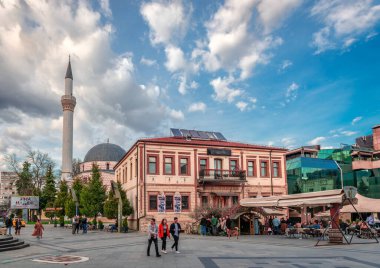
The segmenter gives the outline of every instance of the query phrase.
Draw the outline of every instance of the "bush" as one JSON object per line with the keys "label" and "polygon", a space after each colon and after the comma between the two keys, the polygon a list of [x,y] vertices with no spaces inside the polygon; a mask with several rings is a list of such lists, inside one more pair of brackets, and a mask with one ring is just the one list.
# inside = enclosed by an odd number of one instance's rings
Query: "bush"
{"label": "bush", "polygon": [[100,227],[98,228],[102,230],[104,227],[104,225],[102,221],[100,219],[98,222],[99,226]]}

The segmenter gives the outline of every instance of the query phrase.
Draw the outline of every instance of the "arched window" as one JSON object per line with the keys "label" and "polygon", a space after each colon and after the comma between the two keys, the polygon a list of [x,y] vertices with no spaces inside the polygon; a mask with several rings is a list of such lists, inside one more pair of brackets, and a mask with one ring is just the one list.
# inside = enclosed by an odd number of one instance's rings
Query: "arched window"
{"label": "arched window", "polygon": [[108,162],[106,165],[106,169],[109,170],[110,168],[110,166]]}

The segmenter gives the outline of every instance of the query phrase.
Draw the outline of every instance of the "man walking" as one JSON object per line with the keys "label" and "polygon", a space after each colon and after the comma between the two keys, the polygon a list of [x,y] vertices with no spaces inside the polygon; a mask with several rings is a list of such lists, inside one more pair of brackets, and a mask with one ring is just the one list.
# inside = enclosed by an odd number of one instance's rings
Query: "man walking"
{"label": "man walking", "polygon": [[158,251],[158,227],[155,222],[155,221],[154,217],[151,221],[150,225],[148,227],[148,241],[147,256],[150,256],[150,248],[153,241],[155,245],[156,257],[161,257],[161,256]]}
{"label": "man walking", "polygon": [[276,216],[272,221],[274,232],[275,236],[276,235],[280,234],[280,228],[279,228],[281,223],[279,219]]}
{"label": "man walking", "polygon": [[175,246],[176,253],[181,253],[178,251],[178,247],[179,235],[181,230],[181,226],[178,222],[178,218],[176,217],[174,217],[174,223],[171,224],[170,228],[170,232],[172,236],[174,239],[174,243],[171,248],[174,249]]}
{"label": "man walking", "polygon": [[82,222],[83,235],[84,234],[88,233],[87,232],[87,219],[85,215],[83,215]]}
{"label": "man walking", "polygon": [[13,223],[12,219],[9,217],[7,217],[5,223],[6,227],[8,231],[8,234],[11,235],[12,235],[11,230],[12,232],[12,227]]}
{"label": "man walking", "polygon": [[202,215],[202,217],[200,221],[201,235],[205,236],[207,231],[206,227],[207,223],[207,222],[206,218]]}

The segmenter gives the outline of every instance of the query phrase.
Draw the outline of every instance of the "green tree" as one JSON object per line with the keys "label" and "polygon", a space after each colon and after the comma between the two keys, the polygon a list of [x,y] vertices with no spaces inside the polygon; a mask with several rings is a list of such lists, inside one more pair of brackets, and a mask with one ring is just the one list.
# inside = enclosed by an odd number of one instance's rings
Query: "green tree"
{"label": "green tree", "polygon": [[23,164],[23,168],[21,172],[20,174],[19,172],[19,178],[16,182],[16,186],[18,194],[21,196],[25,196],[32,195],[34,191],[33,183],[32,179],[32,175],[30,171],[30,162],[29,164],[26,160]]}
{"label": "green tree", "polygon": [[73,182],[72,188],[75,190],[76,196],[78,200],[79,203],[80,201],[80,197],[82,190],[84,186],[84,185],[81,179],[77,178],[75,178]]}
{"label": "green tree", "polygon": [[[108,198],[104,205],[104,215],[108,218],[113,219],[117,218],[118,214],[118,201],[114,196],[114,195],[113,191],[109,191]],[[117,184],[121,197],[123,206],[122,207],[122,216],[128,216],[132,214],[133,213],[133,209],[126,195],[126,192],[122,189],[122,185],[118,180]]]}
{"label": "green tree", "polygon": [[82,212],[87,215],[92,216],[96,216],[98,212],[103,213],[103,208],[106,197],[106,192],[105,188],[102,183],[101,179],[101,175],[100,175],[98,166],[95,164],[93,164],[91,177],[89,181],[88,185],[84,186],[81,192],[80,197],[80,202],[83,207]]}
{"label": "green tree", "polygon": [[68,196],[70,197],[66,200],[65,205],[65,212],[66,216],[68,216],[70,218],[74,217],[76,214],[76,205],[71,196]]}
{"label": "green tree", "polygon": [[65,203],[67,200],[69,196],[68,193],[68,186],[66,181],[65,180],[61,180],[59,186],[59,190],[57,194],[57,197],[54,204],[55,208],[61,208],[63,209],[57,212],[58,216],[64,216],[65,214]]}
{"label": "green tree", "polygon": [[40,201],[40,207],[41,209],[45,209],[47,207],[52,207],[56,198],[57,193],[55,180],[52,168],[53,167],[49,166],[47,171],[46,178],[46,182],[41,194]]}

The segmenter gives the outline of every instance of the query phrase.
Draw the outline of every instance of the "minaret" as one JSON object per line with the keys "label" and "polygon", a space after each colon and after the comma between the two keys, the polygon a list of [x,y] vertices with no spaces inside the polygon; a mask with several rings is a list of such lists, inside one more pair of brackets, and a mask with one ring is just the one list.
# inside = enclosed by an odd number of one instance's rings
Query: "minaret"
{"label": "minaret", "polygon": [[63,110],[63,129],[62,152],[62,172],[61,179],[64,179],[70,182],[72,174],[73,146],[73,116],[74,110],[76,103],[76,99],[73,95],[73,79],[71,67],[70,56],[69,61],[65,77],[65,94],[61,98],[61,102]]}

